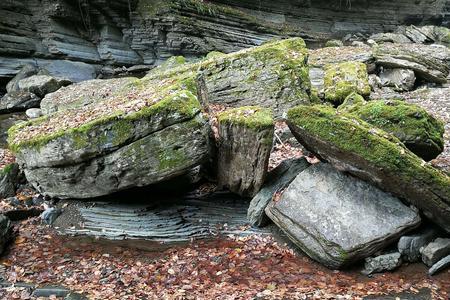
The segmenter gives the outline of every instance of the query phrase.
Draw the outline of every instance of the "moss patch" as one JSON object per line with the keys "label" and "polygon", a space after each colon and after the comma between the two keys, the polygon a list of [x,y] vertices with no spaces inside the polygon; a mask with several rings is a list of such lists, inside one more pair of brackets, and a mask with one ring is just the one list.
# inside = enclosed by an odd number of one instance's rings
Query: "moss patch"
{"label": "moss patch", "polygon": [[363,96],[369,96],[371,91],[368,79],[367,67],[364,63],[358,62],[344,62],[337,64],[329,64],[325,66],[324,86],[325,92],[325,99],[337,105],[342,103],[346,97],[355,92]]}
{"label": "moss patch", "polygon": [[271,110],[255,106],[240,107],[242,108],[231,109],[217,115],[219,124],[238,124],[245,127],[257,130],[261,130],[274,127],[274,122]]}

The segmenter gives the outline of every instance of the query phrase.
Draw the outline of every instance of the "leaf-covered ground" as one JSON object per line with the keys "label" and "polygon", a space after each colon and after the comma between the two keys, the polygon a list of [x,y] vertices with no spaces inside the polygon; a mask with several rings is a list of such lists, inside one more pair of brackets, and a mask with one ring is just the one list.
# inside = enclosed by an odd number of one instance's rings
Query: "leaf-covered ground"
{"label": "leaf-covered ground", "polygon": [[[330,299],[359,299],[367,295],[400,292],[404,291],[415,293],[424,288],[430,289],[434,299],[448,299],[450,288],[450,271],[431,278],[426,275],[426,268],[419,264],[405,266],[393,273],[380,274],[370,278],[360,275],[358,271],[332,271],[322,267],[301,254],[297,254],[267,235],[256,235],[244,238],[232,237],[222,237],[212,241],[195,241],[186,245],[180,245],[154,251],[145,251],[136,249],[141,247],[126,248],[117,244],[103,244],[64,238],[55,234],[53,229],[39,224],[38,219],[30,219],[16,225],[18,236],[1,262],[6,267],[3,276],[11,282],[31,282],[35,284],[61,284],[73,290],[84,293],[91,299],[256,299]],[[19,288],[0,289],[0,299],[33,299]]]}

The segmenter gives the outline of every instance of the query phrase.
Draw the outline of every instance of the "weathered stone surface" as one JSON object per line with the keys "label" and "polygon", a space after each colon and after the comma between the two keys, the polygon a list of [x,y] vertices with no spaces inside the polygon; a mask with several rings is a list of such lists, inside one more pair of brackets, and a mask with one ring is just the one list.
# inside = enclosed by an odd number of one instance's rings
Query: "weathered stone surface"
{"label": "weathered stone surface", "polygon": [[123,90],[124,86],[131,85],[136,82],[137,78],[127,77],[126,78],[108,79],[104,80],[96,79],[73,84],[62,88],[55,92],[47,95],[42,99],[40,106],[42,110],[43,114],[47,115],[55,112],[61,110],[71,109],[81,107],[107,99],[110,99],[120,94]]}
{"label": "weathered stone surface", "polygon": [[325,69],[324,86],[325,99],[335,104],[341,104],[351,93],[355,92],[363,96],[369,96],[371,91],[368,81],[368,77],[367,68],[365,64],[358,62],[345,62],[343,63],[326,65]]}
{"label": "weathered stone surface", "polygon": [[413,42],[408,38],[408,37],[403,34],[399,33],[376,33],[378,34],[371,35],[369,39],[373,40],[378,43],[403,43],[408,44]]}
{"label": "weathered stone surface", "polygon": [[13,229],[12,224],[9,219],[2,214],[0,214],[0,254],[2,254],[7,244],[10,240],[12,237],[12,231]]}
{"label": "weathered stone surface", "polygon": [[401,254],[403,259],[410,262],[416,262],[420,260],[421,256],[420,250],[438,236],[438,231],[432,227],[428,227],[423,229],[418,232],[411,235],[402,236],[398,243],[398,249]]}
{"label": "weathered stone surface", "polygon": [[368,275],[375,273],[379,273],[388,271],[392,271],[401,266],[402,262],[401,254],[397,252],[393,253],[385,254],[375,257],[365,258],[365,264],[364,269],[361,273]]}
{"label": "weathered stone surface", "polygon": [[41,102],[41,98],[34,94],[28,91],[13,91],[6,94],[1,98],[0,103],[0,113],[6,113],[27,110],[25,109],[39,107],[39,103]]}
{"label": "weathered stone surface", "polygon": [[231,191],[245,197],[252,197],[259,191],[263,184],[266,177],[270,153],[272,148],[274,133],[274,124],[272,114],[270,110],[252,106],[228,110],[218,115],[218,130],[219,134],[217,170],[218,186],[227,188]]}
{"label": "weathered stone surface", "polygon": [[413,70],[405,69],[384,69],[379,75],[381,82],[382,86],[392,87],[395,91],[408,91],[413,89],[416,79],[415,74]]}
{"label": "weathered stone surface", "polygon": [[437,239],[430,243],[424,248],[422,250],[422,261],[427,265],[431,267],[432,266],[444,257],[448,255],[450,255],[450,239],[448,238],[437,238]]}
{"label": "weathered stone surface", "polygon": [[19,87],[19,81],[26,78],[37,74],[39,70],[36,66],[31,64],[26,64],[28,65],[23,66],[21,70],[15,75],[13,79],[10,80],[6,86],[6,89],[8,93],[17,92],[20,90]]}
{"label": "weathered stone surface", "polygon": [[276,193],[282,190],[290,184],[298,174],[310,165],[304,157],[299,159],[291,159],[283,161],[283,162],[268,174],[266,182],[260,191],[253,198],[250,203],[247,214],[247,217],[251,225],[258,227],[264,227],[269,221],[269,219],[265,213],[265,209]]}
{"label": "weathered stone surface", "polygon": [[12,164],[7,164],[7,165],[0,169],[0,198],[4,198],[11,197],[16,195],[16,188],[19,182],[19,166],[15,163],[10,163]]}
{"label": "weathered stone surface", "polygon": [[31,119],[33,119],[41,117],[43,114],[42,115],[42,110],[38,108],[30,108],[25,111],[26,116]]}
{"label": "weathered stone surface", "polygon": [[131,187],[148,185],[180,175],[203,162],[208,153],[207,140],[209,129],[200,111],[200,105],[195,95],[196,89],[194,73],[185,73],[180,75],[155,81],[147,79],[135,80],[133,84],[124,84],[116,94],[94,103],[74,109],[57,112],[46,118],[33,120],[18,125],[10,129],[10,145],[17,153],[17,161],[24,169],[25,174],[30,183],[45,195],[62,198],[89,198],[108,194]]}
{"label": "weathered stone surface", "polygon": [[340,268],[360,259],[367,257],[386,246],[405,232],[420,224],[420,217],[416,212],[404,205],[401,201],[369,184],[361,180],[335,170],[331,165],[322,163],[312,166],[301,172],[285,191],[279,201],[270,203],[266,210],[267,215],[287,234],[289,238],[312,258],[331,268]]}
{"label": "weathered stone surface", "polygon": [[450,45],[450,29],[446,27],[436,26],[430,25],[418,27],[418,26],[411,25],[409,26],[400,26],[396,31],[406,36],[415,43],[435,43],[442,44],[448,46]]}
{"label": "weathered stone surface", "polygon": [[47,94],[57,91],[61,87],[69,85],[72,83],[70,80],[63,78],[56,78],[51,76],[45,75],[34,75],[29,77],[22,79],[18,81],[18,89],[21,91],[27,91],[36,95],[39,97],[43,97]]}
{"label": "weathered stone surface", "polygon": [[444,150],[444,123],[430,115],[422,108],[417,105],[411,104],[398,100],[375,100],[348,107],[346,110],[372,125],[377,127],[395,136],[410,150],[417,155],[428,161],[437,157]]}
{"label": "weathered stone surface", "polygon": [[340,40],[330,40],[325,43],[325,47],[340,47],[344,46],[344,43]]}
{"label": "weathered stone surface", "polygon": [[374,54],[377,64],[389,68],[396,68],[409,69],[414,71],[418,77],[422,78],[431,82],[441,83],[445,83],[450,70],[450,49],[444,46],[436,45],[406,44],[395,44],[387,43],[374,47]]}
{"label": "weathered stone surface", "polygon": [[450,255],[448,255],[437,262],[429,269],[428,274],[431,276],[436,274],[442,271],[450,266]]}
{"label": "weathered stone surface", "polygon": [[323,159],[331,163],[340,170],[345,171],[370,182],[382,189],[395,195],[418,207],[433,222],[450,232],[450,177],[444,173],[430,166],[403,146],[399,140],[391,135],[370,125],[362,120],[350,114],[338,113],[332,108],[324,106],[300,106],[291,110],[288,114],[288,124],[294,135],[303,146]]}
{"label": "weathered stone surface", "polygon": [[200,63],[200,70],[209,103],[218,103],[236,107],[256,105],[272,109],[275,116],[279,117],[295,104],[306,104],[310,102],[310,92],[311,88],[307,63],[308,53],[303,40],[296,38],[266,44],[262,46],[249,49],[223,56],[219,56]]}

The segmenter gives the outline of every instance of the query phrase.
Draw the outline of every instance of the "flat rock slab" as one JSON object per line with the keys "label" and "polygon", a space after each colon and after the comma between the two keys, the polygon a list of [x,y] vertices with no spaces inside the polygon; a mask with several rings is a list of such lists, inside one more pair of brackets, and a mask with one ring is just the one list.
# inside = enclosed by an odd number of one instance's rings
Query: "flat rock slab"
{"label": "flat rock slab", "polygon": [[[230,193],[217,193],[205,198],[198,198],[192,195],[188,195],[175,201],[162,197],[152,197],[151,203],[129,203],[129,201],[91,202],[63,201],[68,205],[53,225],[63,234],[81,236],[91,236],[112,239],[139,239],[157,242],[168,243],[187,242],[194,239],[212,238],[219,234],[229,234],[244,235],[263,231],[250,228],[246,219],[247,202]],[[160,200],[160,204],[154,205]]]}
{"label": "flat rock slab", "polygon": [[433,275],[437,273],[442,271],[447,268],[450,267],[450,255],[448,255],[437,262],[431,267],[428,273],[432,276]]}
{"label": "flat rock slab", "polygon": [[271,202],[266,209],[267,215],[288,235],[290,239],[312,258],[331,268],[340,268],[358,260],[369,256],[390,243],[404,233],[420,224],[420,217],[416,212],[404,205],[401,201],[363,181],[340,172],[334,169],[328,164],[316,164],[301,172],[285,191],[278,202]]}

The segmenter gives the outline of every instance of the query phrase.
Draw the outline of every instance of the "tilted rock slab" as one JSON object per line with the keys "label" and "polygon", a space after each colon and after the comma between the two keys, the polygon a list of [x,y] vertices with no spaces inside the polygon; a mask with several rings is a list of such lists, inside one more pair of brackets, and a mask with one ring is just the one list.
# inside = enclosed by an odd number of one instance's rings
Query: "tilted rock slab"
{"label": "tilted rock slab", "polygon": [[390,68],[400,68],[413,70],[417,76],[429,81],[439,83],[446,83],[450,70],[450,49],[444,46],[438,45],[406,44],[398,44],[387,43],[374,47],[374,54],[377,65],[379,65]]}
{"label": "tilted rock slab", "polygon": [[398,139],[387,133],[374,127],[354,116],[344,113],[340,113],[329,107],[319,105],[317,106],[300,106],[288,111],[288,125],[299,142],[309,150],[330,163],[340,170],[345,171],[370,182],[419,208],[430,220],[450,233],[450,177],[444,173],[428,165],[421,159],[404,147]]}
{"label": "tilted rock slab", "polygon": [[218,125],[219,137],[217,170],[218,184],[222,187],[226,187],[231,191],[245,197],[253,197],[261,188],[266,177],[268,166],[269,158],[273,143],[274,131],[274,123],[271,110],[253,106],[247,106],[226,111],[218,115]]}
{"label": "tilted rock slab", "polygon": [[89,198],[105,195],[128,188],[156,183],[184,173],[205,160],[208,153],[207,138],[209,130],[196,95],[197,90],[194,72],[179,75],[159,80],[137,80],[123,85],[121,91],[116,93],[114,97],[79,108],[62,111],[12,127],[9,132],[9,145],[17,153],[17,161],[22,167],[29,182],[45,195],[62,198]]}
{"label": "tilted rock slab", "polygon": [[309,167],[298,175],[281,196],[281,200],[271,202],[266,209],[267,215],[287,234],[290,239],[312,258],[331,268],[342,268],[360,259],[370,256],[390,243],[405,232],[421,223],[418,213],[407,207],[398,199],[359,179],[335,170],[330,164],[321,163]]}

